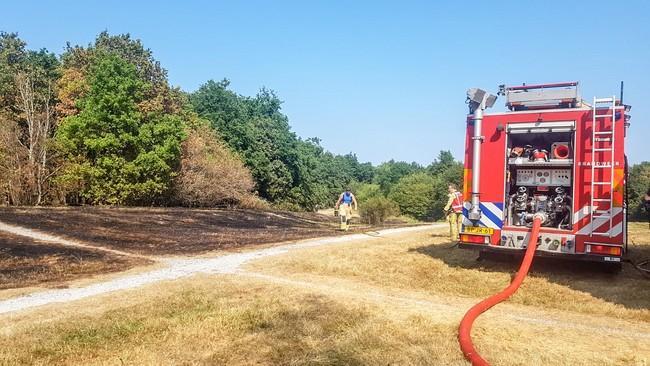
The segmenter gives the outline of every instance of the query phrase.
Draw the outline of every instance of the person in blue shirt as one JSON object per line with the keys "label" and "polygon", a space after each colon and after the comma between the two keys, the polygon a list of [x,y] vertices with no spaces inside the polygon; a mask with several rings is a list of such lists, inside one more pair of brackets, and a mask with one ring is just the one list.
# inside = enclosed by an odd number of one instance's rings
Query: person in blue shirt
{"label": "person in blue shirt", "polygon": [[341,224],[341,229],[346,230],[348,229],[349,224],[352,214],[352,209],[357,210],[357,203],[356,199],[354,195],[350,190],[351,189],[346,189],[339,197],[335,206],[336,210],[339,214],[342,219]]}

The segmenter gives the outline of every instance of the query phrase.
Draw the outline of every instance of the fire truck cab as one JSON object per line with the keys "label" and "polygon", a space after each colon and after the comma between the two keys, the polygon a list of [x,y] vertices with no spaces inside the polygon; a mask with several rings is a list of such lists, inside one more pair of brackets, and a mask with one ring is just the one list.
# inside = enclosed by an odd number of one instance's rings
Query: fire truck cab
{"label": "fire truck cab", "polygon": [[543,217],[536,254],[610,263],[619,267],[626,250],[626,220],[625,195],[626,161],[624,153],[624,139],[629,122],[629,106],[623,104],[620,97],[594,98],[590,103],[580,98],[577,82],[565,83],[501,87],[499,94],[505,96],[507,111],[498,113],[488,113],[484,111],[495,103],[496,97],[479,89],[469,89],[468,94],[470,113],[467,118],[466,148],[464,170],[464,196],[463,223],[460,235],[459,247],[489,251],[523,252],[528,242],[534,215]]}

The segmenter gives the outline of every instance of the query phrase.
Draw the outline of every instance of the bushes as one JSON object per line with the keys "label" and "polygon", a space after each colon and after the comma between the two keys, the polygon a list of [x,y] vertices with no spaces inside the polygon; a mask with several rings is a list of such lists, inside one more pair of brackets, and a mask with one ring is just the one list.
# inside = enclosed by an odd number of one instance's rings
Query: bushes
{"label": "bushes", "polygon": [[244,203],[247,207],[253,205],[252,192],[254,184],[251,174],[240,159],[225,147],[210,127],[203,125],[189,132],[187,139],[182,144],[180,171],[175,183],[175,195],[180,203],[190,206],[212,206],[224,204],[237,205]]}
{"label": "bushes", "polygon": [[364,202],[372,198],[379,197],[384,197],[379,184],[361,183],[357,183],[352,185],[353,191],[358,201],[362,201]]}
{"label": "bushes", "polygon": [[[356,188],[356,194],[362,210],[368,201],[375,205],[374,199],[379,198],[389,201],[398,206],[400,213],[419,220],[438,220],[444,215],[443,208],[447,201],[447,188],[450,182],[460,186],[462,182],[462,165],[452,160],[444,164],[436,162],[426,170],[419,170],[402,177],[391,187],[387,197],[383,195],[381,186],[377,184],[359,184]],[[371,206],[370,210],[375,209]]]}
{"label": "bushes", "polygon": [[360,207],[360,214],[363,221],[370,224],[375,225],[381,224],[389,217],[399,215],[400,211],[398,205],[393,201],[382,196],[375,196],[364,202]]}
{"label": "bushes", "polygon": [[420,220],[431,219],[433,216],[433,209],[435,197],[434,192],[434,186],[437,182],[435,177],[425,172],[419,172],[401,178],[391,191],[388,198],[396,202],[403,214],[407,215]]}
{"label": "bushes", "polygon": [[643,199],[650,186],[650,162],[645,161],[633,166],[629,169],[628,190],[628,210],[632,219],[637,220],[643,220],[645,217],[645,213],[643,209]]}

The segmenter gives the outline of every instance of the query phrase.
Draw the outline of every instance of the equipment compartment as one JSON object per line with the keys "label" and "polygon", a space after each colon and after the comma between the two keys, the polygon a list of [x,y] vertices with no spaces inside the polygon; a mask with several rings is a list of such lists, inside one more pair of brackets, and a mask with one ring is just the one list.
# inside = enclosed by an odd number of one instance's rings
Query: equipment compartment
{"label": "equipment compartment", "polygon": [[507,225],[528,227],[532,226],[533,214],[537,212],[542,212],[544,217],[543,226],[570,231],[572,227],[571,217],[573,188],[572,184],[573,166],[573,131],[569,132],[517,133],[508,134],[507,145],[505,198],[504,206]]}

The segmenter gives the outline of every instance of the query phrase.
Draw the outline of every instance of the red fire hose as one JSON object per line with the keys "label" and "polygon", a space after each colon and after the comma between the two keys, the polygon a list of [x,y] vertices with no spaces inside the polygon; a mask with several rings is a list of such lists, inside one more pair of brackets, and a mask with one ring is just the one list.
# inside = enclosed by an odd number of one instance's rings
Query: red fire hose
{"label": "red fire hose", "polygon": [[502,291],[488,298],[473,306],[464,316],[459,327],[459,341],[462,351],[467,359],[471,362],[473,366],[490,366],[478,353],[474,347],[471,337],[471,330],[474,320],[481,314],[488,310],[493,306],[505,300],[517,291],[519,287],[528,273],[536,250],[541,220],[539,217],[535,217],[533,223],[532,231],[529,237],[529,242],[521,265],[511,284]]}

